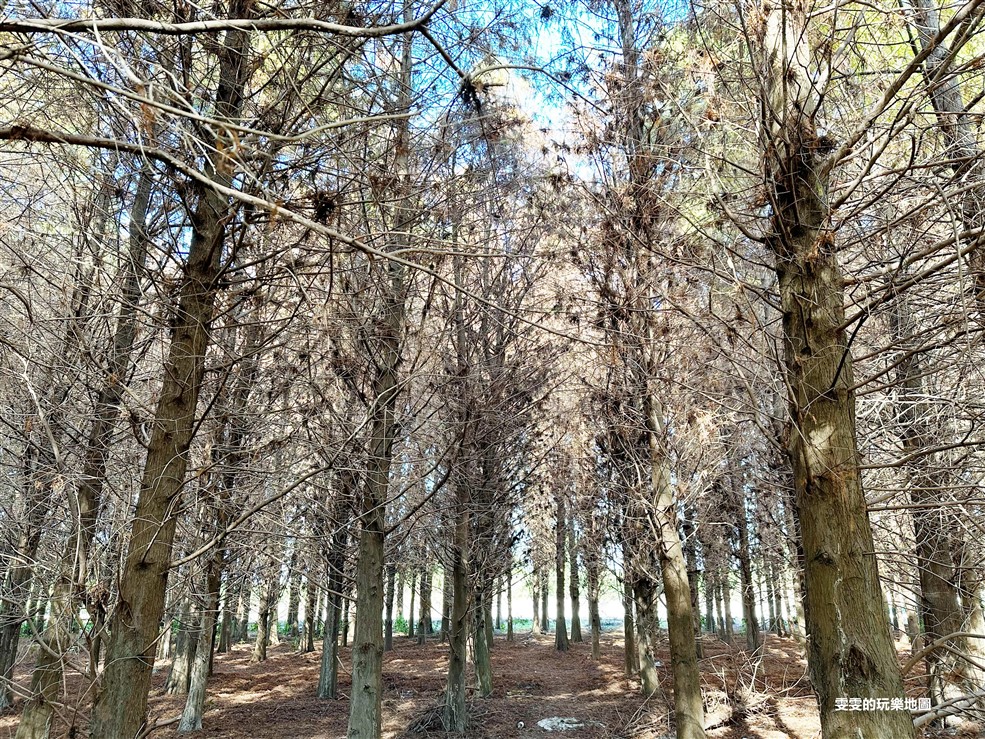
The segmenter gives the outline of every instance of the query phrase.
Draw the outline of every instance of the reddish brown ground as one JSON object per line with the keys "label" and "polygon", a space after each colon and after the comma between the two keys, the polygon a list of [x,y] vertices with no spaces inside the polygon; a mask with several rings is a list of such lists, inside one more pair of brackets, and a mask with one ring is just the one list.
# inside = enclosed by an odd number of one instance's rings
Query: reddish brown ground
{"label": "reddish brown ground", "polygon": [[[604,738],[655,739],[669,735],[670,678],[666,646],[660,651],[662,692],[648,701],[641,700],[637,681],[624,678],[621,636],[612,633],[604,636],[602,661],[592,662],[588,644],[575,644],[567,654],[553,650],[553,637],[523,634],[510,644],[498,636],[493,654],[495,689],[491,699],[471,701],[472,725],[467,735],[476,739],[541,738],[600,739]],[[235,739],[338,739],[345,736],[347,701],[319,701],[314,695],[318,670],[318,654],[297,654],[285,645],[272,649],[267,663],[249,664],[249,650],[243,645],[228,655],[217,655],[201,736]],[[711,719],[721,725],[708,733],[714,739],[813,739],[819,735],[816,707],[805,672],[806,667],[795,642],[768,635],[764,662],[757,668],[739,651],[706,637],[702,670]],[[385,737],[445,737],[434,720],[444,684],[447,646],[433,641],[424,646],[399,638],[396,649],[386,656],[384,709]],[[157,672],[150,710],[153,721],[164,722],[179,715],[184,698],[161,694],[166,668]],[[550,734],[536,727],[539,720],[554,716],[577,718],[586,724],[582,729]],[[14,736],[16,715],[0,716],[0,739]],[[153,736],[162,739],[177,736],[173,723],[154,732]],[[922,693],[919,679],[907,689],[915,697]],[[351,682],[344,672],[339,685],[346,694]],[[64,728],[54,736],[65,736]]]}

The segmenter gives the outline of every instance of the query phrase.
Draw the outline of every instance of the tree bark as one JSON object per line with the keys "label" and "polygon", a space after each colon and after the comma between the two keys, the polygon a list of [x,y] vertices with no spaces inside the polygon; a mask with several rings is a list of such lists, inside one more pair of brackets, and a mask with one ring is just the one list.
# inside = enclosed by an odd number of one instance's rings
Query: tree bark
{"label": "tree bark", "polygon": [[[129,545],[120,582],[119,598],[111,620],[106,667],[95,703],[90,726],[92,739],[135,737],[144,725],[160,620],[162,615],[176,521],[174,511],[185,481],[189,449],[195,429],[195,413],[202,384],[209,331],[222,265],[224,235],[231,210],[226,198],[214,190],[203,188],[191,217],[192,232],[168,356],[165,362],[163,382],[148,450]],[[225,43],[219,48],[219,77],[216,101],[216,117],[227,120],[238,118],[250,69],[247,59],[250,47],[249,32],[235,30],[226,32]],[[233,150],[219,133],[216,141],[219,152],[208,173],[227,186],[232,186],[232,164],[222,152]],[[249,17],[249,0],[236,0],[230,6],[229,17]]]}
{"label": "tree bark", "polygon": [[[652,392],[647,392],[644,401],[652,475],[652,487],[654,498],[652,509],[654,534],[658,537],[658,549],[668,616],[668,631],[674,686],[675,721],[678,739],[704,739],[704,712],[696,650],[696,637],[692,607],[692,590],[688,579],[687,566],[677,526],[674,495],[660,440],[663,422],[659,403]],[[649,377],[656,376],[651,365]]]}
{"label": "tree bark", "polygon": [[568,548],[570,569],[569,590],[569,595],[572,613],[571,618],[571,642],[580,644],[583,640],[580,617],[580,589],[578,559],[578,546],[575,529],[575,519],[572,514],[567,527]]}
{"label": "tree bark", "polygon": [[386,580],[385,613],[384,628],[384,651],[393,651],[393,616],[395,579],[396,569],[394,564],[391,563],[385,566]]}
{"label": "tree bark", "polygon": [[465,490],[459,485],[457,519],[454,544],[450,553],[453,597],[449,639],[449,662],[443,711],[443,726],[447,732],[465,732],[467,727],[466,693],[467,640],[469,631],[468,566],[467,554],[470,528],[468,510],[465,504]]}
{"label": "tree bark", "polygon": [[556,539],[556,560],[555,564],[556,580],[556,614],[555,647],[556,651],[568,651],[569,645],[565,613],[565,573],[566,555],[565,551],[566,535],[566,526],[565,493],[562,489],[557,492]]}
{"label": "tree bark", "polygon": [[822,734],[825,738],[861,736],[871,739],[904,739],[915,735],[910,715],[899,711],[837,711],[836,698],[903,697],[903,684],[883,602],[860,471],[856,439],[854,379],[851,352],[845,331],[844,284],[830,227],[828,196],[830,164],[822,159],[824,150],[812,120],[819,103],[808,69],[811,54],[805,9],[770,9],[765,22],[764,58],[772,66],[765,95],[772,107],[763,123],[769,139],[764,151],[764,170],[773,212],[769,245],[775,255],[783,326],[786,379],[792,423],[789,448],[805,563],[805,592],[809,666],[820,709]]}

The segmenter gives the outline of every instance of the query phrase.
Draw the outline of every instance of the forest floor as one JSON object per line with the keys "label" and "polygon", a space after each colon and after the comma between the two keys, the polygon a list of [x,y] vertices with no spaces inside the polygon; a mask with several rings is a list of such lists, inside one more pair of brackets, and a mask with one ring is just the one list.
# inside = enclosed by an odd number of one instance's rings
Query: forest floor
{"label": "forest floor", "polygon": [[[561,739],[661,739],[674,736],[669,723],[672,700],[668,648],[663,642],[658,655],[662,691],[646,702],[640,697],[638,681],[624,677],[621,633],[603,634],[601,661],[592,661],[590,643],[575,644],[564,654],[553,649],[553,635],[520,634],[510,643],[498,635],[493,649],[494,691],[492,698],[471,700],[471,726],[466,736],[478,739],[531,739],[555,736]],[[250,647],[241,644],[232,653],[217,655],[204,720],[205,730],[196,736],[236,739],[339,739],[345,736],[348,702],[316,699],[315,694],[319,665],[319,653],[299,654],[284,643],[271,649],[266,663],[250,664]],[[712,637],[703,637],[705,655],[701,667],[711,723],[718,727],[707,732],[712,739],[814,739],[819,736],[817,709],[797,643],[768,634],[762,664],[756,665],[742,652]],[[384,736],[390,739],[443,738],[436,708],[443,692],[448,646],[431,639],[425,646],[399,637],[384,664]],[[160,724],[180,715],[185,697],[164,695],[162,689],[167,666],[157,670],[150,705],[151,719]],[[581,727],[550,733],[539,727],[537,722],[553,717],[575,719]],[[16,714],[0,715],[0,739],[14,737]],[[173,722],[153,732],[154,739],[177,737]],[[922,696],[922,680],[912,680],[907,691],[914,697]],[[349,675],[340,673],[340,689],[345,696],[350,688]],[[965,729],[956,736],[981,736],[978,730]],[[52,737],[72,736],[63,725]],[[80,715],[78,736],[85,736]],[[344,650],[343,663],[348,665],[348,650]]]}

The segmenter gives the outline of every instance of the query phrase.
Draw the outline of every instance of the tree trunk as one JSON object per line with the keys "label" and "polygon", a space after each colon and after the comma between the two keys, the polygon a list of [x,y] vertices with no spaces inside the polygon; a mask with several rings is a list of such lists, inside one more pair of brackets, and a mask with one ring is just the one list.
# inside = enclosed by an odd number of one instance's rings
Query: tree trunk
{"label": "tree trunk", "polygon": [[494,628],[498,631],[502,630],[502,597],[503,593],[502,582],[502,578],[500,577],[496,579],[496,611]]}
{"label": "tree trunk", "polygon": [[575,519],[572,515],[567,528],[568,547],[570,571],[569,588],[569,595],[572,613],[571,618],[571,642],[580,644],[583,640],[580,617],[580,589],[578,559],[578,548],[575,529]]}
{"label": "tree trunk", "polygon": [[442,587],[442,612],[440,630],[440,639],[443,644],[449,637],[450,629],[451,613],[453,606],[453,586],[451,573],[448,563],[443,566]]}
{"label": "tree trunk", "polygon": [[416,595],[417,573],[417,569],[412,569],[411,573],[409,590],[410,594],[407,623],[407,636],[412,639],[415,635],[415,601]]}
{"label": "tree trunk", "polygon": [[627,677],[635,676],[639,665],[636,644],[636,626],[634,620],[634,603],[633,588],[628,574],[624,572],[622,597],[624,610],[624,672]]}
{"label": "tree trunk", "polygon": [[557,493],[556,538],[556,559],[555,563],[556,581],[556,614],[555,647],[556,651],[568,651],[569,645],[565,614],[565,573],[566,555],[565,551],[566,535],[566,517],[564,491],[560,489]]}
{"label": "tree trunk", "polygon": [[933,706],[980,689],[984,672],[967,661],[962,655],[976,656],[977,646],[968,637],[951,635],[967,632],[952,551],[954,546],[948,532],[957,528],[947,509],[946,484],[932,465],[932,459],[921,458],[920,452],[938,443],[927,419],[930,415],[925,399],[921,355],[915,352],[919,344],[905,295],[899,295],[890,310],[890,326],[893,339],[899,343],[904,355],[896,365],[899,411],[903,451],[914,458],[907,466],[910,478],[910,491],[922,619],[926,644],[942,640],[941,648],[933,650],[926,655],[928,691]]}
{"label": "tree trunk", "polygon": [[812,116],[818,105],[806,61],[811,56],[805,9],[776,7],[767,16],[764,58],[775,67],[765,77],[777,88],[766,90],[766,98],[775,104],[762,124],[771,141],[764,149],[764,171],[773,212],[769,244],[775,255],[783,324],[786,376],[793,431],[788,438],[805,565],[805,592],[809,666],[820,709],[823,738],[863,736],[869,739],[905,739],[915,734],[910,715],[900,711],[837,711],[835,699],[904,696],[903,685],[883,601],[860,471],[856,439],[854,379],[851,352],[845,330],[844,283],[837,259],[827,198],[830,164],[824,160]]}
{"label": "tree trunk", "polygon": [[594,551],[590,555],[586,549],[585,565],[587,584],[588,608],[592,642],[592,659],[596,661],[601,660],[601,647],[600,643],[601,631],[601,623],[599,609],[599,598],[601,586],[600,566]]}
{"label": "tree trunk", "polygon": [[397,621],[404,620],[405,613],[404,610],[404,599],[405,579],[404,568],[399,568],[397,572],[396,595],[396,601]]}
{"label": "tree trunk", "polygon": [[749,652],[756,653],[759,649],[761,641],[756,611],[756,592],[752,571],[745,489],[743,480],[739,477],[740,473],[736,462],[730,475],[732,492],[732,511],[735,522],[735,530],[738,543],[737,554],[740,566],[740,585],[743,609],[743,618],[745,625],[746,647]]}
{"label": "tree trunk", "polygon": [[164,687],[166,694],[185,694],[189,688],[191,664],[194,658],[197,647],[198,634],[196,620],[199,616],[193,612],[191,598],[187,595],[182,602],[176,635],[175,655]]}
{"label": "tree trunk", "polygon": [[540,570],[541,582],[540,592],[541,598],[541,629],[543,633],[550,633],[549,622],[548,608],[549,594],[549,580],[547,574],[546,568]]}
{"label": "tree trunk", "polygon": [[466,692],[467,642],[469,632],[468,573],[467,553],[470,527],[467,507],[463,505],[465,491],[460,489],[458,495],[460,500],[455,531],[455,539],[450,556],[453,598],[449,638],[449,663],[443,711],[443,726],[447,732],[465,732],[467,727]]}
{"label": "tree trunk", "polygon": [[[224,237],[231,210],[226,198],[214,190],[203,187],[190,218],[192,232],[161,390],[120,584],[119,597],[111,622],[105,669],[89,725],[92,739],[135,737],[144,725],[160,620],[162,616],[176,522],[172,507],[181,495],[188,463],[188,452],[196,426],[196,409],[202,384],[209,331],[221,271]],[[230,30],[218,51],[219,63],[216,117],[227,120],[236,119],[242,107],[243,91],[250,72],[248,31]],[[220,152],[236,150],[220,133],[216,140],[218,152],[208,173],[226,186],[232,186],[232,163]],[[237,0],[230,5],[229,17],[249,17],[249,0]]]}
{"label": "tree trunk", "polygon": [[637,664],[639,665],[639,676],[643,695],[648,698],[654,696],[659,690],[659,680],[654,657],[655,638],[658,628],[656,607],[657,603],[657,585],[647,576],[638,576],[633,582],[633,595],[637,613],[636,629]]}
{"label": "tree trunk", "polygon": [[540,594],[541,584],[541,580],[539,568],[534,567],[531,574],[531,592],[533,607],[533,615],[531,629],[531,634],[541,634],[540,606],[541,598]]}
{"label": "tree trunk", "polygon": [[513,618],[512,601],[512,584],[513,580],[512,575],[512,560],[508,569],[507,580],[507,642],[514,642]]}
{"label": "tree trunk", "polygon": [[473,621],[474,627],[473,641],[475,668],[478,692],[481,697],[486,698],[491,696],[493,687],[493,680],[489,646],[486,631],[488,589],[478,586],[475,591],[475,597]]}
{"label": "tree trunk", "polygon": [[432,576],[430,570],[425,567],[421,569],[419,582],[420,590],[420,597],[418,631],[418,644],[425,644],[426,637],[433,634],[432,611]]}
{"label": "tree trunk", "polygon": [[315,625],[317,621],[317,609],[318,593],[317,586],[309,572],[306,578],[306,591],[304,629],[304,642],[303,653],[310,653],[315,651],[314,641],[315,639]]}
{"label": "tree trunk", "polygon": [[[647,392],[644,401],[650,455],[654,501],[652,511],[668,614],[668,630],[674,687],[675,720],[678,739],[704,739],[704,712],[696,650],[696,637],[692,607],[692,590],[688,580],[687,565],[678,532],[675,511],[676,506],[670,476],[662,450],[663,418],[659,403],[652,392]],[[648,376],[655,377],[652,354],[648,353]],[[653,331],[652,322],[648,322],[648,333]]]}
{"label": "tree trunk", "polygon": [[271,631],[276,630],[278,625],[277,612],[277,604],[280,593],[280,563],[278,554],[274,554],[268,559],[267,570],[267,576],[261,596],[258,617],[258,625],[254,648],[250,662],[256,663],[267,660],[267,650],[271,640]]}
{"label": "tree trunk", "polygon": [[734,641],[734,624],[731,609],[731,602],[732,594],[729,585],[729,575],[727,572],[721,582],[721,587],[724,610],[725,632],[725,642],[731,645]]}
{"label": "tree trunk", "polygon": [[326,558],[326,564],[328,579],[328,590],[326,596],[326,613],[324,625],[321,660],[317,696],[322,699],[334,699],[338,697],[338,668],[339,642],[343,612],[344,577],[346,546],[348,535],[342,523],[346,518],[349,507],[348,489],[336,499],[332,521],[334,528]]}
{"label": "tree trunk", "polygon": [[292,641],[298,639],[300,633],[299,624],[301,573],[297,563],[297,551],[292,553],[288,574],[288,581],[289,585],[288,594],[287,628],[289,637]]}
{"label": "tree trunk", "polygon": [[[397,373],[400,360],[404,317],[403,268],[393,262],[388,262],[390,285],[379,334],[374,338],[380,357],[377,376],[374,381],[375,398],[370,415],[370,450],[360,512],[360,529],[355,578],[357,616],[352,656],[352,690],[348,728],[348,739],[378,739],[382,725],[381,712],[383,629],[382,619],[385,518],[389,472],[394,439],[396,399],[400,389]],[[410,39],[405,44],[404,66],[409,65]]]}
{"label": "tree trunk", "polygon": [[395,564],[391,563],[385,566],[386,582],[385,609],[384,632],[384,651],[393,651],[393,620],[394,594],[396,569]]}
{"label": "tree trunk", "polygon": [[[206,690],[210,669],[216,622],[218,614],[219,596],[224,557],[221,549],[208,556],[205,575],[205,596],[202,611],[197,644],[191,669],[187,696],[184,709],[177,729],[178,733],[187,733],[201,730],[206,696]],[[227,517],[221,509],[217,516],[216,531],[225,528]]]}

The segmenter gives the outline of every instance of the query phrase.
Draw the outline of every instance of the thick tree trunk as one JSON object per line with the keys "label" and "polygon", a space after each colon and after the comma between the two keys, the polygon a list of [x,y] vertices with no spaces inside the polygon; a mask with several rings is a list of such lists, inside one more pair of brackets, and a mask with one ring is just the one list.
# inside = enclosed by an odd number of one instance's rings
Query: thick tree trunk
{"label": "thick tree trunk", "polygon": [[[202,384],[209,331],[221,270],[224,236],[231,209],[224,196],[204,187],[191,217],[192,232],[158,404],[122,575],[118,601],[111,621],[106,666],[92,715],[89,732],[94,739],[133,739],[144,725],[160,620],[162,616],[176,522],[174,505],[181,495],[188,463],[188,452],[196,426],[195,413]],[[238,118],[250,67],[246,59],[251,44],[248,32],[228,31],[220,48],[216,116],[228,120]],[[218,152],[209,174],[229,187],[232,182],[233,165],[221,152],[235,150],[217,135]],[[237,0],[230,5],[229,17],[249,17],[249,0]]]}
{"label": "thick tree trunk", "polygon": [[820,708],[823,738],[907,739],[915,734],[910,716],[902,711],[837,711],[836,699],[904,696],[903,685],[882,597],[856,447],[855,396],[851,351],[845,331],[844,283],[837,259],[827,198],[829,170],[812,118],[818,104],[808,68],[811,53],[804,8],[782,9],[770,9],[765,24],[764,58],[774,67],[767,76],[774,87],[765,91],[774,108],[762,123],[771,140],[764,150],[764,170],[773,213],[769,244],[775,255],[783,326],[787,388],[793,429],[788,442],[804,556],[809,668]]}
{"label": "thick tree trunk", "polygon": [[984,673],[961,655],[971,655],[974,661],[978,647],[966,636],[951,636],[968,632],[952,552],[954,545],[948,533],[956,527],[948,512],[944,483],[930,466],[931,460],[920,458],[920,452],[934,445],[935,437],[928,420],[929,409],[925,401],[921,356],[914,352],[918,343],[906,296],[900,295],[890,310],[890,325],[893,336],[905,353],[896,365],[897,384],[900,389],[898,414],[901,420],[903,451],[916,459],[907,465],[911,480],[910,492],[923,626],[926,644],[942,640],[941,647],[926,654],[928,692],[933,706],[980,689]]}
{"label": "thick tree trunk", "polygon": [[[352,691],[348,729],[348,739],[378,739],[381,729],[383,624],[382,620],[385,519],[389,473],[394,439],[396,402],[400,389],[398,378],[405,308],[404,303],[403,267],[391,261],[387,266],[388,280],[383,311],[378,323],[379,333],[372,339],[378,358],[378,373],[374,381],[375,400],[370,413],[369,456],[360,512],[360,529],[355,578],[357,615],[352,656]],[[405,44],[404,66],[409,90],[410,39]],[[404,231],[408,224],[402,220],[398,230]],[[426,614],[430,626],[430,602]],[[407,146],[405,137],[398,148]]]}

